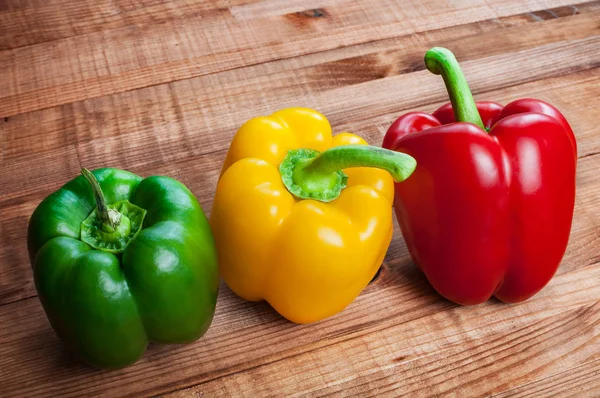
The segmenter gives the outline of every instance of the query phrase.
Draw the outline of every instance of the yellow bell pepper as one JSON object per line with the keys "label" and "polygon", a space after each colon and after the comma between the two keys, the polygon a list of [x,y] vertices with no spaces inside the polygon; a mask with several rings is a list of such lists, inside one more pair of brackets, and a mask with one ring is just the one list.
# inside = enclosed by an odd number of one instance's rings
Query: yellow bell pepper
{"label": "yellow bell pepper", "polygon": [[408,155],[368,146],[362,138],[347,132],[332,137],[330,124],[324,116],[316,111],[303,108],[291,108],[279,111],[267,117],[256,117],[245,123],[234,137],[221,172],[210,220],[218,251],[220,272],[228,286],[240,297],[253,301],[265,300],[284,317],[296,323],[314,322],[338,313],[353,301],[375,275],[384,257],[392,236],[393,180],[402,181],[410,175],[416,166],[415,160]]}

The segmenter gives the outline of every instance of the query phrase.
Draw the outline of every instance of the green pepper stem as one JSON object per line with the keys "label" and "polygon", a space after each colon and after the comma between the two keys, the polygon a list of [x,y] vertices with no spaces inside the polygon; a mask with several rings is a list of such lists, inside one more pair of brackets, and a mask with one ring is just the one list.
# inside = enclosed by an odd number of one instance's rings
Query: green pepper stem
{"label": "green pepper stem", "polygon": [[455,119],[458,122],[469,122],[485,129],[474,100],[464,75],[454,55],[450,50],[440,47],[435,47],[426,52],[425,58],[425,63],[428,70],[437,75],[441,75],[444,81],[452,106]]}
{"label": "green pepper stem", "polygon": [[307,161],[295,168],[294,173],[294,181],[308,180],[331,174],[346,168],[359,167],[370,167],[383,169],[389,172],[396,182],[400,182],[409,177],[416,167],[416,161],[410,156],[406,154],[372,146],[360,145],[345,145],[331,148],[321,153],[316,157]]}
{"label": "green pepper stem", "polygon": [[108,208],[103,192],[95,176],[87,168],[82,168],[81,173],[89,183],[93,191],[94,197],[97,205],[99,218],[103,225],[113,230],[117,228],[120,222],[121,214]]}
{"label": "green pepper stem", "polygon": [[346,168],[361,167],[370,167],[382,169],[388,171],[396,182],[400,182],[409,177],[416,167],[415,159],[406,154],[377,147],[361,145],[348,145],[331,148],[321,153],[312,150],[302,149],[290,151],[280,166],[283,181],[289,191],[299,198],[319,200],[325,202],[331,201],[338,197],[341,191],[346,185],[347,176],[341,171]]}

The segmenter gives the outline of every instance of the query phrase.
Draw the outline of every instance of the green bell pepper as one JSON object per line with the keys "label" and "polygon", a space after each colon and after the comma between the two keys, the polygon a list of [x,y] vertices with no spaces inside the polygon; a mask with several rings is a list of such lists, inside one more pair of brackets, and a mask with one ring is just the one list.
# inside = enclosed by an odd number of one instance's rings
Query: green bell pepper
{"label": "green bell pepper", "polygon": [[37,291],[50,323],[63,342],[83,360],[97,367],[120,368],[137,361],[143,354],[148,342],[171,343],[190,343],[201,337],[210,326],[216,305],[219,278],[216,252],[209,224],[196,198],[183,184],[171,178],[155,176],[144,179],[127,171],[106,168],[90,172],[84,169],[82,175],[72,180],[41,202],[32,215],[28,231],[28,246]]}

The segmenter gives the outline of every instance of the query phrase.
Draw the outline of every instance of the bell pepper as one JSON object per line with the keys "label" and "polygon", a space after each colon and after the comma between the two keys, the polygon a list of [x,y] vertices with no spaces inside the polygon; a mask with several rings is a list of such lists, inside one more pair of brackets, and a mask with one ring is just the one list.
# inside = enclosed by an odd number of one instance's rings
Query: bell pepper
{"label": "bell pepper", "polygon": [[155,176],[144,179],[126,171],[107,168],[90,172],[84,169],[82,175],[72,180],[42,201],[31,216],[28,232],[28,246],[37,292],[50,323],[63,342],[85,362],[101,368],[119,368],[131,364],[140,358],[149,342],[170,343],[190,343],[201,337],[210,326],[215,309],[218,286],[218,268],[215,248],[208,222],[196,198],[183,184],[171,178]]}
{"label": "bell pepper", "polygon": [[384,147],[412,155],[418,163],[415,173],[407,182],[395,186],[395,211],[411,256],[435,289],[449,300],[465,305],[482,303],[493,296],[504,302],[511,303],[523,301],[534,295],[547,284],[555,273],[567,247],[574,208],[577,149],[573,132],[563,115],[551,105],[535,99],[519,99],[504,107],[494,102],[475,102],[454,55],[448,49],[432,48],[424,58],[428,70],[443,77],[451,102],[432,114],[413,112],[400,117],[389,128],[382,143]]}
{"label": "bell pepper", "polygon": [[402,181],[414,170],[415,162],[410,156],[368,146],[362,138],[349,133],[342,133],[332,137],[331,126],[325,117],[316,111],[303,108],[292,108],[278,111],[267,117],[256,117],[246,122],[235,135],[225,160],[217,188],[210,219],[219,255],[220,272],[227,285],[240,297],[253,301],[265,300],[284,317],[296,323],[314,322],[337,313],[350,304],[376,274],[392,238],[392,222],[393,180]]}

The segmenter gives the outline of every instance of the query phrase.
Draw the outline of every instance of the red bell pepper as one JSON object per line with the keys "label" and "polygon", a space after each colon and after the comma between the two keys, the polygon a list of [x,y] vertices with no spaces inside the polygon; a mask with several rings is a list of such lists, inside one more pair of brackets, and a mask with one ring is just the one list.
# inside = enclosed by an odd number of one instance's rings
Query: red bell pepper
{"label": "red bell pepper", "polygon": [[459,304],[468,305],[484,302],[493,295],[504,302],[520,302],[534,295],[547,284],[555,273],[567,247],[574,207],[577,152],[575,137],[564,116],[554,107],[544,102],[532,99],[519,99],[504,107],[494,102],[474,102],[466,81],[453,54],[445,48],[433,48],[424,56],[428,70],[443,77],[451,102],[430,114],[414,112],[403,115],[390,126],[383,141],[383,147],[409,154],[417,160],[417,168],[411,177],[401,184],[395,184],[395,211],[413,261],[420,267],[433,287],[444,297]]}

